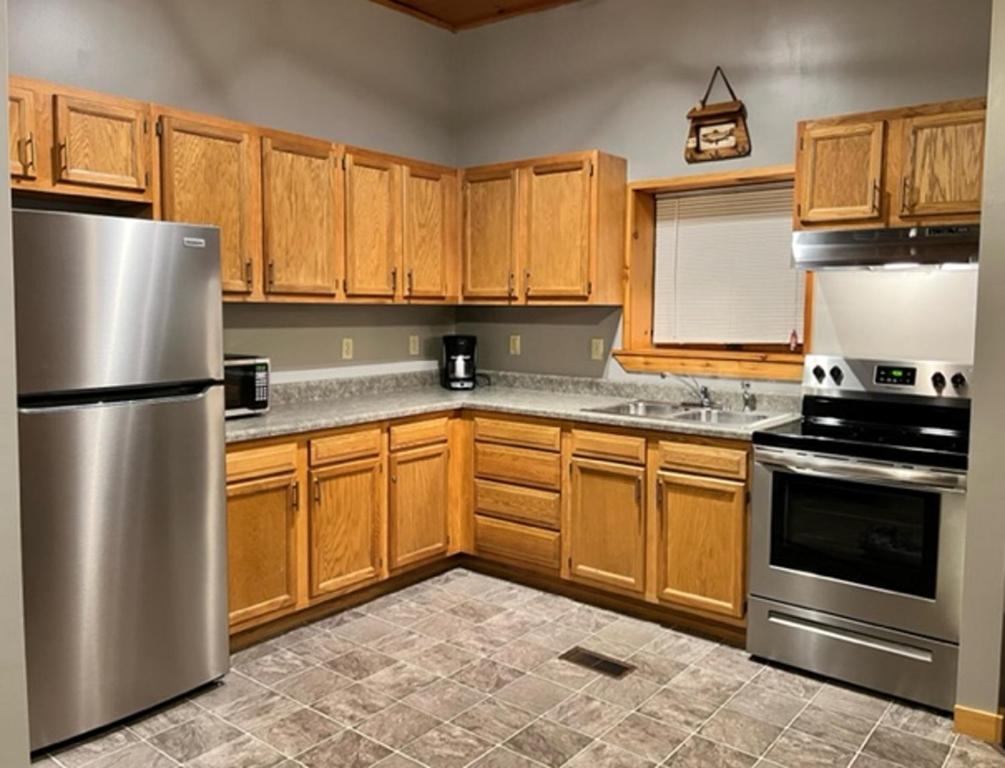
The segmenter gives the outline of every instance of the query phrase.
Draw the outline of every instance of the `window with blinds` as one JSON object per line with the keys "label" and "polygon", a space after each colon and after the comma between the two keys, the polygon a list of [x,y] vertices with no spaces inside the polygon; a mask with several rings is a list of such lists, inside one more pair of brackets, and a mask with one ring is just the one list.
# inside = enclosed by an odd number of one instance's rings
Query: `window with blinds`
{"label": "window with blinds", "polygon": [[805,276],[791,266],[791,225],[793,193],[790,185],[727,191],[713,191],[657,198],[653,339],[656,344],[788,344],[793,330],[802,343]]}

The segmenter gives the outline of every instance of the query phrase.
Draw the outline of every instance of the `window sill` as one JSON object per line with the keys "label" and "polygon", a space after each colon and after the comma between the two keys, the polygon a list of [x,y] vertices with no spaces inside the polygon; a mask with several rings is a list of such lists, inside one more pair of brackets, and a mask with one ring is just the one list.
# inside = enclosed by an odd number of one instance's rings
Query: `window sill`
{"label": "window sill", "polygon": [[668,349],[652,348],[637,350],[616,350],[613,355],[626,371],[638,373],[671,373],[736,378],[784,380],[798,381],[802,380],[804,356],[802,352],[770,352],[698,349]]}

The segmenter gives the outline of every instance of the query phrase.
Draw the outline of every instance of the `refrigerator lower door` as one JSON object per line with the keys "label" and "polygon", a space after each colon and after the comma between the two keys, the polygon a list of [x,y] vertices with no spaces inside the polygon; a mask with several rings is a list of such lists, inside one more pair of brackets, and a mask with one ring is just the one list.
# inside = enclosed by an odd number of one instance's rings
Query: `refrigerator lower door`
{"label": "refrigerator lower door", "polygon": [[218,385],[189,396],[21,410],[19,414],[23,557],[30,730],[33,750],[67,739],[150,707],[223,675],[229,667],[228,652],[223,388]]}

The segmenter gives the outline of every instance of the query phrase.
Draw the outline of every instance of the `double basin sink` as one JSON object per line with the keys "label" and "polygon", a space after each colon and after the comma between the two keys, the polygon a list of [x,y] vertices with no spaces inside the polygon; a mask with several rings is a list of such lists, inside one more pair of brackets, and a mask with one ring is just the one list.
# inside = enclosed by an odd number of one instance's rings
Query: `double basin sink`
{"label": "double basin sink", "polygon": [[666,402],[639,400],[632,400],[609,406],[584,409],[591,412],[661,420],[670,422],[730,426],[752,427],[776,418],[780,414],[733,411],[716,408],[697,408],[678,405]]}

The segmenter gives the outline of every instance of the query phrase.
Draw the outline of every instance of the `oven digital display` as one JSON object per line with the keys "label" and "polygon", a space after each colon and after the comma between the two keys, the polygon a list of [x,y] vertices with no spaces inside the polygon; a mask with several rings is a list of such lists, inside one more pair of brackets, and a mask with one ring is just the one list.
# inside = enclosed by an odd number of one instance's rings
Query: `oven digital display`
{"label": "oven digital display", "polygon": [[913,386],[916,381],[916,377],[917,369],[911,367],[877,366],[875,374],[875,383],[882,384]]}

